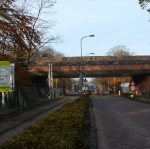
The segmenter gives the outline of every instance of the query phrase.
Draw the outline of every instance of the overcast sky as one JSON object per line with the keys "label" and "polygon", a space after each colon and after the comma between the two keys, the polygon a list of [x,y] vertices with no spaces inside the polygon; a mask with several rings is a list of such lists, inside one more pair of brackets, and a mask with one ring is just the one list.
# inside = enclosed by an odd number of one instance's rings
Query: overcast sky
{"label": "overcast sky", "polygon": [[50,17],[57,21],[57,25],[52,28],[51,33],[58,33],[63,36],[64,42],[59,44],[52,44],[52,47],[56,50],[63,53],[66,56],[81,56],[80,41],[82,37],[87,36],[91,34],[95,34],[95,37],[87,37],[82,40],[82,55],[84,56],[89,53],[93,52],[95,56],[105,56],[108,51],[112,48],[119,45],[123,45],[127,47],[131,52],[134,51],[138,55],[150,55],[150,22],[149,23],[150,14],[146,10],[142,10],[139,4],[138,5],[138,0],[57,0],[56,5],[51,9],[58,12],[54,15]]}

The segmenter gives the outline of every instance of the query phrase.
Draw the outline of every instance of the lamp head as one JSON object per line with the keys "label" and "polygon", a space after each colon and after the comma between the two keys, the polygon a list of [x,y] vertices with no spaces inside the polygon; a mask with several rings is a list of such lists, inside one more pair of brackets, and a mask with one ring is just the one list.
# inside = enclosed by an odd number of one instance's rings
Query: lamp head
{"label": "lamp head", "polygon": [[96,35],[93,34],[91,35],[88,36],[90,37],[94,37]]}

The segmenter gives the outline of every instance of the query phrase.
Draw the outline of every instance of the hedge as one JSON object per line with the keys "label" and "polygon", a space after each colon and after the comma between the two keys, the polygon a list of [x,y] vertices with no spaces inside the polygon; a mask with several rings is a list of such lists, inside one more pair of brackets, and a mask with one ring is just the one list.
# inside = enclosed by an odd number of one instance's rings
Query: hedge
{"label": "hedge", "polygon": [[62,106],[62,108],[54,112],[35,124],[34,126],[31,126],[25,129],[25,131],[13,137],[11,140],[4,143],[0,145],[0,149],[79,149],[78,143],[82,136],[82,130],[84,118],[84,114],[86,107],[88,103],[89,97],[85,96],[77,99],[74,102],[68,103]]}

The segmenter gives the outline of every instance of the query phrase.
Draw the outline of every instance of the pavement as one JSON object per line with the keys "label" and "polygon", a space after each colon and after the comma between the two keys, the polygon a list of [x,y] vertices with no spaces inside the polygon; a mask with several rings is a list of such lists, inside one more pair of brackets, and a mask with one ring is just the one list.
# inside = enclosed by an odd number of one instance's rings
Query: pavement
{"label": "pavement", "polygon": [[2,144],[4,142],[11,140],[13,136],[18,134],[24,131],[24,129],[35,124],[35,123],[39,121],[50,114],[51,113],[61,108],[62,106],[63,105],[69,102],[72,102],[76,100],[79,96],[66,96],[62,97],[61,98],[52,100],[46,104],[29,110],[17,112],[16,114],[13,114],[13,116],[3,116],[0,121],[0,144]]}

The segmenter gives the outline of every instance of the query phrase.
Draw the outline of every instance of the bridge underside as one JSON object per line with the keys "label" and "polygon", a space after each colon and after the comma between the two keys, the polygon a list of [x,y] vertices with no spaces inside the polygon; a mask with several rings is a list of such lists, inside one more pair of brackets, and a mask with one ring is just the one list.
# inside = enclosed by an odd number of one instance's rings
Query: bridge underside
{"label": "bridge underside", "polygon": [[[109,65],[85,66],[82,67],[82,72],[87,75],[86,76],[87,78],[90,77],[90,78],[95,77],[133,77],[143,75],[149,75],[150,73],[150,65],[148,64],[146,65]],[[79,76],[81,72],[81,66],[53,66],[52,73],[53,71],[53,78],[79,78]],[[36,67],[32,67],[29,72],[33,74],[33,75],[42,76],[48,77],[48,66],[40,66]]]}

